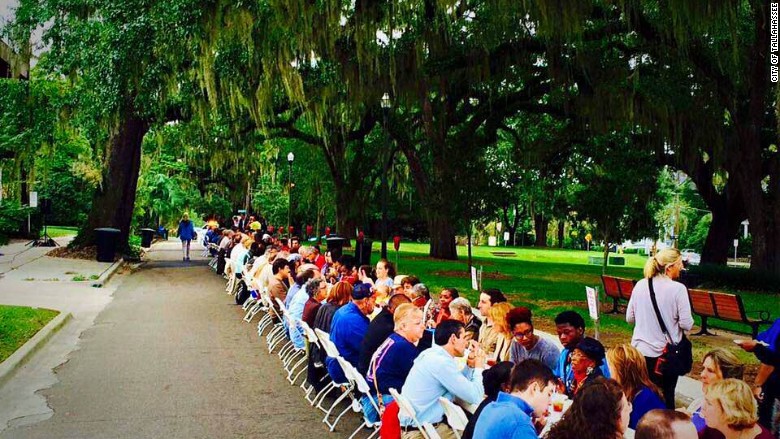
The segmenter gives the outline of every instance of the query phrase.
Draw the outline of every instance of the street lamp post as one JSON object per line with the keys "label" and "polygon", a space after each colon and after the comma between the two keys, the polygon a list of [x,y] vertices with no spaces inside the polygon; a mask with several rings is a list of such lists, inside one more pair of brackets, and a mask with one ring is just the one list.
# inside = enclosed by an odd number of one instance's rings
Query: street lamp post
{"label": "street lamp post", "polygon": [[295,158],[293,152],[288,152],[287,158],[289,166],[288,171],[288,182],[289,186],[288,191],[288,231],[291,224],[291,200],[293,184],[292,179],[292,170],[294,158]]}
{"label": "street lamp post", "polygon": [[[388,189],[387,174],[392,156],[391,154],[383,165],[383,171],[381,179],[382,192],[381,199],[382,214],[381,235],[381,258],[387,259],[387,203]],[[384,148],[386,154],[390,154],[389,142],[388,121],[389,113],[392,103],[388,93],[384,93],[381,100],[381,105],[383,113],[384,128],[385,132]]]}

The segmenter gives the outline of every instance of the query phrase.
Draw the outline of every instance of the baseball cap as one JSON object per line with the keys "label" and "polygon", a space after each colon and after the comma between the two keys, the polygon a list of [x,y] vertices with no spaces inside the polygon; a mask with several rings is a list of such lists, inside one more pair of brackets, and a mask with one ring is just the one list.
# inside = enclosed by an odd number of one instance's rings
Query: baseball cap
{"label": "baseball cap", "polygon": [[355,300],[361,300],[372,296],[374,293],[372,290],[370,285],[366,283],[359,282],[354,285],[352,292],[352,298]]}

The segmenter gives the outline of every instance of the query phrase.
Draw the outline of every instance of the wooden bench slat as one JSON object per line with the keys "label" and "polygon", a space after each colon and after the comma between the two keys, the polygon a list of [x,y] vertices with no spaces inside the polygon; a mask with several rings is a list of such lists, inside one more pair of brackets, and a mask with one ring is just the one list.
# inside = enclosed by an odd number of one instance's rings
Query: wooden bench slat
{"label": "wooden bench slat", "polygon": [[603,285],[605,294],[609,297],[620,298],[620,292],[617,280],[616,278],[607,276],[602,276]]}
{"label": "wooden bench slat", "polygon": [[711,298],[711,294],[707,291],[691,289],[689,291],[689,295],[694,314],[704,315],[714,317],[716,316],[716,311]]}

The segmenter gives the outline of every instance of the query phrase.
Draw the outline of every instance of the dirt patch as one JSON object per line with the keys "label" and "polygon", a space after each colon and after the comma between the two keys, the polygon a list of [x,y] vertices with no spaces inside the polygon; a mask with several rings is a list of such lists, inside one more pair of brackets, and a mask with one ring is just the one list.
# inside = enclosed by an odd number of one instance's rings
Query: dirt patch
{"label": "dirt patch", "polygon": [[[464,271],[456,270],[445,270],[441,271],[435,271],[430,273],[437,276],[441,276],[461,278],[470,278],[470,274]],[[512,277],[502,273],[498,272],[485,272],[483,271],[482,275],[483,279],[500,280],[511,280]]]}
{"label": "dirt patch", "polygon": [[46,256],[71,259],[96,260],[97,256],[97,246],[91,246],[77,249],[73,249],[66,247],[58,247],[48,252]]}

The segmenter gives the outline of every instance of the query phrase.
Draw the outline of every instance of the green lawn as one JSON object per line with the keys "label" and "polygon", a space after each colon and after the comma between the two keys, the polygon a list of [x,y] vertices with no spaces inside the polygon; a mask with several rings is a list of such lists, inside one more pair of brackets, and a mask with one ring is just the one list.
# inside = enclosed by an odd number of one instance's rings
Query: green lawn
{"label": "green lawn", "polygon": [[[601,256],[601,253],[569,250],[525,248],[491,247],[473,247],[474,265],[483,267],[483,288],[500,288],[514,304],[528,306],[541,321],[549,327],[555,315],[564,310],[575,309],[587,318],[587,305],[585,297],[585,286],[601,287],[601,267],[587,264],[588,256]],[[427,256],[429,248],[428,244],[402,243],[399,258],[399,274],[416,274],[436,295],[443,287],[452,286],[458,288],[475,306],[478,294],[471,289],[471,283],[467,273],[467,251],[465,247],[458,247],[459,261],[448,261],[432,259]],[[764,310],[772,312],[772,318],[779,317],[778,294],[733,290],[729,291],[741,294],[747,310]],[[601,332],[629,339],[632,328],[626,323],[624,314],[603,314],[601,318]],[[642,278],[642,270],[646,257],[633,254],[626,254],[626,267],[607,267],[607,274],[636,279]],[[741,332],[749,331],[749,326],[710,320],[712,324],[717,324],[727,329],[737,329]],[[702,337],[694,337],[694,346],[705,350],[710,341]],[[501,257],[491,254],[502,251],[515,252],[515,256]],[[391,246],[388,255],[390,260],[395,262],[396,256]],[[602,311],[609,310],[607,303],[603,302]],[[745,355],[745,360],[751,359],[753,355]]]}
{"label": "green lawn", "polygon": [[51,320],[60,313],[57,311],[43,309],[24,307],[0,305],[0,363],[7,358],[32,337]]}
{"label": "green lawn", "polygon": [[48,226],[47,231],[50,237],[54,238],[73,235],[76,235],[78,231],[78,227],[62,226]]}

